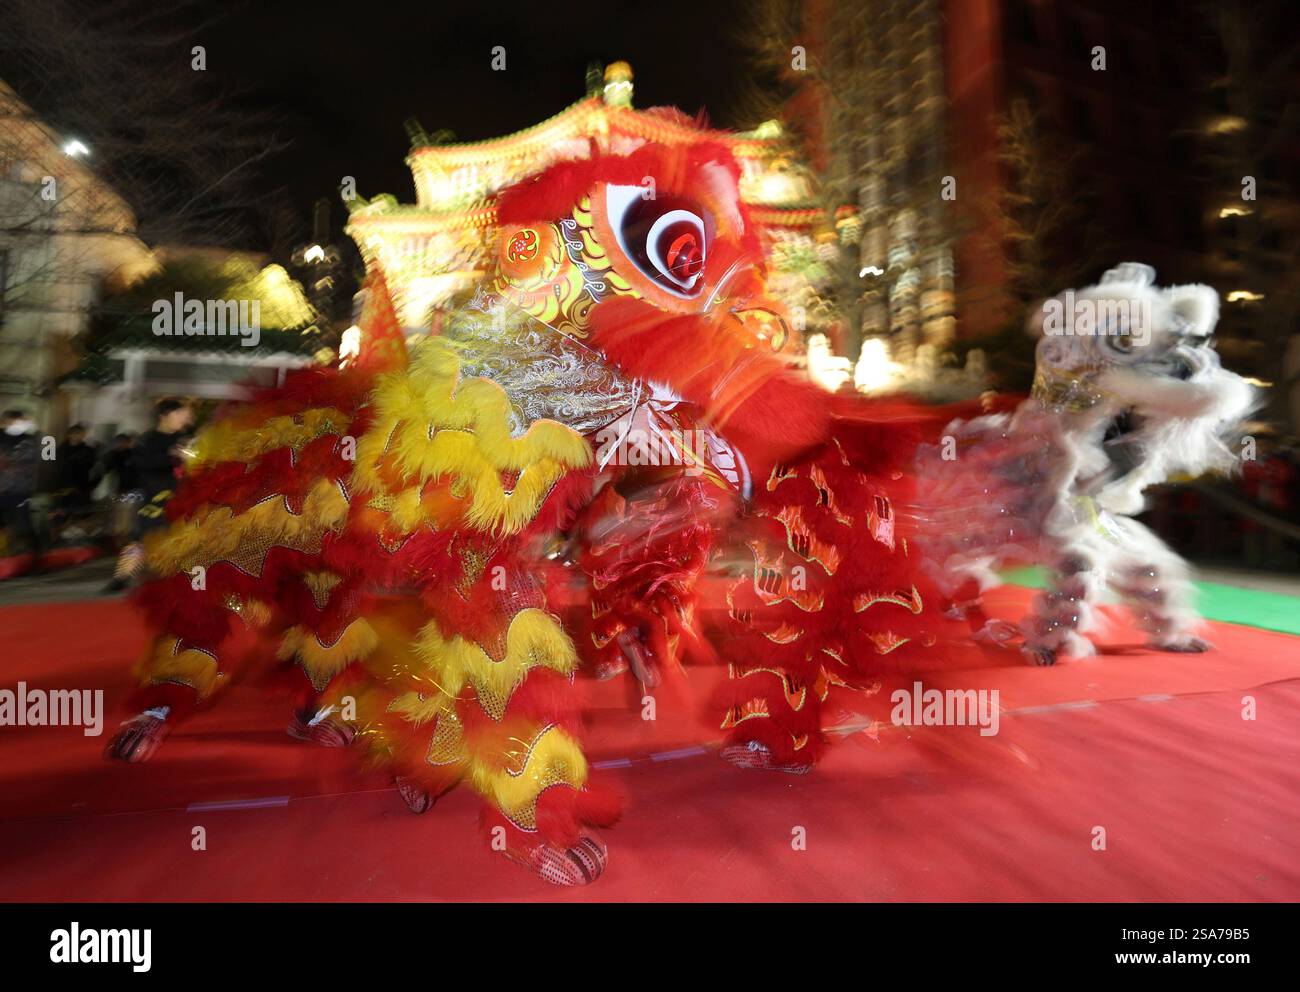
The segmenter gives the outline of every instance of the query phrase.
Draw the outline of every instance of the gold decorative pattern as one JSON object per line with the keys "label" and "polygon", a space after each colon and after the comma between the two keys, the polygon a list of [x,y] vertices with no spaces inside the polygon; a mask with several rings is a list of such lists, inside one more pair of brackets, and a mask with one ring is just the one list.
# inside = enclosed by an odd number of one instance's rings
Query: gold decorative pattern
{"label": "gold decorative pattern", "polygon": [[914,584],[909,592],[897,591],[891,593],[881,592],[863,592],[856,595],[854,599],[854,613],[861,613],[874,606],[883,603],[901,606],[913,613],[919,615],[923,608],[923,600]]}

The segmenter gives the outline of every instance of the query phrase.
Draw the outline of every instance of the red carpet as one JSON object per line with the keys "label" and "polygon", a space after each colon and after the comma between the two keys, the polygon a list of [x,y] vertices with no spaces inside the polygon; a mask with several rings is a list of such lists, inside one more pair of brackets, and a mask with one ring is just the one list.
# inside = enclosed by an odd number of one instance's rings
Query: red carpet
{"label": "red carpet", "polygon": [[[101,556],[103,552],[100,548],[90,545],[78,545],[51,549],[43,553],[39,560],[39,570],[46,572],[55,571],[81,564]],[[38,564],[37,558],[30,553],[0,557],[0,581],[30,574]]]}
{"label": "red carpet", "polygon": [[[1024,666],[1014,654],[984,654],[964,668],[925,675],[925,685],[999,689],[1003,711],[999,734],[981,738],[976,728],[899,728],[889,725],[889,691],[912,678],[890,677],[877,695],[836,697],[830,722],[869,729],[843,736],[819,770],[803,778],[733,769],[708,750],[716,736],[684,702],[661,695],[656,722],[643,722],[625,683],[593,685],[588,755],[621,782],[631,801],[622,824],[608,833],[612,866],[597,886],[578,891],[552,889],[487,850],[476,829],[474,797],[459,789],[422,818],[410,815],[382,775],[362,772],[352,754],[295,743],[283,734],[287,709],[255,689],[236,686],[222,704],[189,723],[145,766],[107,763],[100,751],[121,718],[130,663],[145,634],[129,607],[117,600],[0,609],[0,688],[105,688],[109,707],[103,738],[84,737],[78,728],[0,728],[0,899],[9,900],[1180,900],[1294,900],[1300,898],[1300,855],[1293,840],[1300,809],[1300,638],[1226,624],[1212,625],[1216,651],[1195,657],[1148,653],[1132,630],[1117,623],[1101,657],[1045,669]],[[1027,592],[1004,590],[1003,611],[1011,616]],[[261,804],[222,811],[193,805],[234,800]],[[207,851],[190,849],[195,826],[206,828]],[[1255,699],[1256,720],[1241,717],[1246,694]],[[1093,850],[1097,827],[1105,828],[1105,850]]]}

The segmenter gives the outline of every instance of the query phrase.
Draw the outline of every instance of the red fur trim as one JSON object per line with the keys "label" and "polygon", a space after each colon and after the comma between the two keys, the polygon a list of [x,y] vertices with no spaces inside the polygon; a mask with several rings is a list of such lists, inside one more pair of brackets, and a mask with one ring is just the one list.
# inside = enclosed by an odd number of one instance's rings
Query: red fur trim
{"label": "red fur trim", "polygon": [[765,352],[746,341],[728,315],[669,315],[639,300],[620,298],[604,302],[592,311],[592,342],[628,375],[663,383],[700,408],[704,420],[740,447],[747,459],[764,475],[773,463],[788,459],[826,438],[830,422],[830,396],[771,352]]}
{"label": "red fur trim", "polygon": [[132,594],[132,602],[146,613],[151,629],[165,632],[192,645],[212,652],[228,634],[233,614],[223,606],[211,587],[202,591],[193,590],[191,576],[179,573],[167,578],[146,583]]}
{"label": "red fur trim", "polygon": [[314,366],[289,372],[280,386],[262,389],[254,392],[249,403],[236,405],[232,412],[242,420],[252,415],[252,419],[259,420],[312,407],[332,407],[348,412],[356,410],[365,399],[374,382],[374,373],[352,369],[341,371],[331,367]]}
{"label": "red fur trim", "polygon": [[169,707],[168,720],[173,723],[182,721],[192,715],[198,703],[198,693],[190,686],[177,683],[152,683],[138,689],[129,699],[128,708],[133,712],[137,713],[163,706]]}
{"label": "red fur trim", "polygon": [[575,790],[566,786],[553,786],[542,792],[538,799],[536,809],[537,833],[546,841],[560,847],[569,847],[577,842],[586,825],[609,826],[616,822],[622,812],[623,798],[618,792],[606,786],[594,785],[589,781],[583,790]]}
{"label": "red fur trim", "polygon": [[573,524],[574,519],[592,497],[593,480],[596,473],[594,468],[568,472],[555,484],[532,520],[524,530],[522,536],[525,540],[534,536],[548,535],[557,531],[567,531]]}
{"label": "red fur trim", "polygon": [[789,731],[770,718],[754,718],[743,722],[732,729],[726,739],[726,744],[744,744],[750,741],[757,741],[769,750],[776,762],[783,764],[815,764],[825,751],[826,741],[820,733],[810,734],[803,748],[796,750]]}
{"label": "red fur trim", "polygon": [[534,733],[538,727],[550,724],[558,725],[575,738],[581,731],[581,709],[584,693],[569,677],[549,669],[535,668],[530,671],[523,681],[512,693],[502,720],[494,720],[479,703],[471,687],[463,692],[464,703],[457,708],[467,741],[494,739],[500,736],[502,726],[509,721],[523,721],[530,729],[526,733]]}
{"label": "red fur trim", "polygon": [[522,830],[492,804],[485,802],[481,808],[479,825],[491,837],[499,827],[505,834],[509,849],[523,855],[544,843],[565,849],[576,843],[582,834],[584,826],[607,826],[615,823],[622,811],[622,795],[605,785],[593,785],[589,782],[582,791],[559,785],[548,788],[539,795],[536,809],[537,829],[533,831]]}
{"label": "red fur trim", "polygon": [[237,515],[273,495],[284,496],[291,512],[299,513],[309,491],[323,479],[334,480],[347,477],[352,469],[351,463],[342,458],[337,433],[319,437],[304,447],[296,456],[288,446],[265,453],[252,462],[222,462],[203,469],[184,481],[175,497],[167,503],[167,516],[174,521],[189,517],[206,504],[227,506]]}

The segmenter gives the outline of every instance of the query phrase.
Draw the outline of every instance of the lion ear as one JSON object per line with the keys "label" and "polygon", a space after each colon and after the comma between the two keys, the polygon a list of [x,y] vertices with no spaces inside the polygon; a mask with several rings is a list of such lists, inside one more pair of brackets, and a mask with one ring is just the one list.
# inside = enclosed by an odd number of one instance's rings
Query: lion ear
{"label": "lion ear", "polygon": [[1163,296],[1175,313],[1191,325],[1190,333],[1196,336],[1206,337],[1213,331],[1219,316],[1219,294],[1211,287],[1200,284],[1191,284],[1182,286],[1170,287],[1163,290]]}
{"label": "lion ear", "polygon": [[1154,285],[1156,273],[1153,267],[1144,263],[1132,262],[1121,262],[1113,268],[1106,271],[1100,279],[1100,285],[1119,284],[1144,288]]}

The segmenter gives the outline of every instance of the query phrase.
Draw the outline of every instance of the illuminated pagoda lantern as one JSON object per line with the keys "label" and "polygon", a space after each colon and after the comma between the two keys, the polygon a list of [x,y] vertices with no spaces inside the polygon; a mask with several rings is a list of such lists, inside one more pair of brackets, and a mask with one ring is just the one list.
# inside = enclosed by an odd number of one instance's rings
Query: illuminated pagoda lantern
{"label": "illuminated pagoda lantern", "polygon": [[[587,157],[593,147],[625,154],[647,140],[671,144],[700,140],[702,126],[674,111],[633,109],[632,68],[625,62],[613,62],[589,87],[588,95],[549,119],[511,135],[477,142],[436,144],[418,127],[412,127],[412,148],[407,160],[414,179],[417,204],[402,204],[389,194],[351,201],[347,232],[359,246],[370,279],[381,273],[388,286],[403,332],[408,338],[438,330],[442,314],[464,299],[487,274],[498,237],[494,204],[495,193],[557,161]],[[826,226],[808,172],[797,162],[779,124],[770,121],[751,132],[723,133],[742,168],[741,189],[769,258],[770,291],[791,309],[796,330],[801,329],[809,295],[804,264],[816,254],[817,234]]]}

